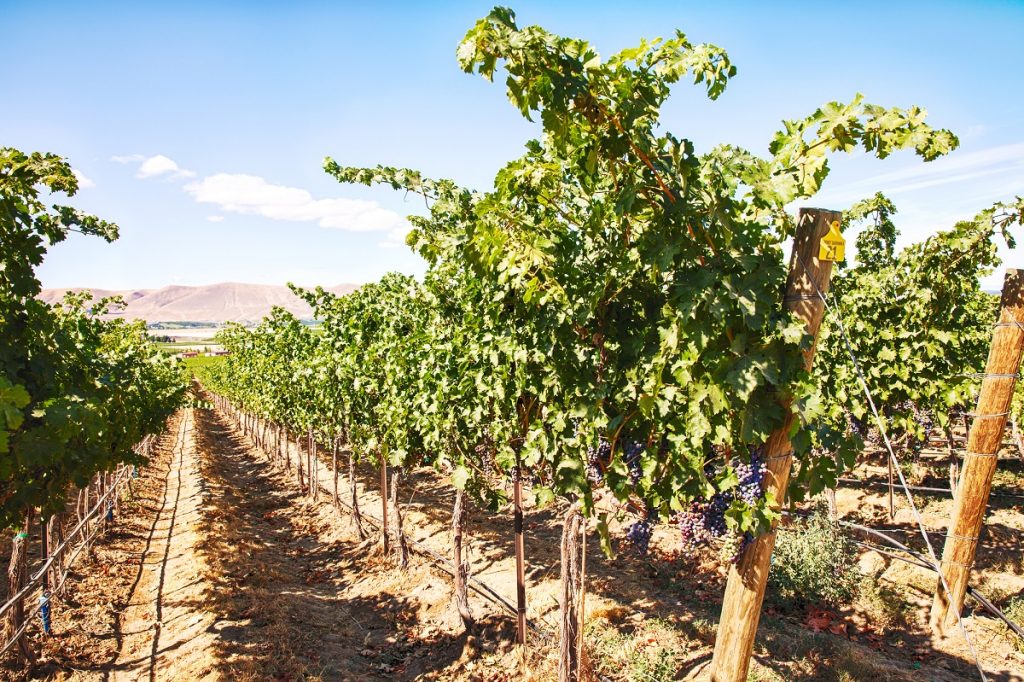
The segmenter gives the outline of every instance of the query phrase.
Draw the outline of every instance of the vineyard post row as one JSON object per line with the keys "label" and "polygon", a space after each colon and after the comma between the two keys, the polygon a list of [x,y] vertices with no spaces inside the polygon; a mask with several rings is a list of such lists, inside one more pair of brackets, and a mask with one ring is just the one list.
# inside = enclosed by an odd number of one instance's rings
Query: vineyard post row
{"label": "vineyard post row", "polygon": [[[34,510],[30,509],[25,515],[23,523],[12,542],[12,558],[8,574],[9,601],[0,607],[0,617],[6,617],[7,638],[0,649],[3,654],[13,647],[20,660],[35,661],[35,654],[25,636],[30,622],[26,617],[25,603],[32,590],[40,590],[37,609],[43,634],[50,635],[51,596],[61,592],[73,564],[82,551],[89,549],[96,535],[110,526],[120,509],[122,487],[127,487],[130,492],[134,466],[119,464],[115,472],[99,472],[79,493],[74,509],[78,522],[66,536],[64,530],[64,512],[44,517],[39,524],[42,564],[35,574],[29,576],[28,559],[28,544],[31,534]],[[145,458],[150,458],[155,436],[149,435],[136,448]],[[95,495],[95,501],[90,502],[90,491]],[[77,536],[81,536],[80,540],[72,544]],[[70,551],[70,558],[63,557]]]}
{"label": "vineyard post row", "polygon": [[[942,557],[941,576],[938,580],[931,615],[931,626],[938,634],[945,634],[951,626],[956,626],[965,599],[968,580],[974,562],[1006,423],[1010,413],[1024,342],[1024,270],[1008,269],[1005,274],[998,321],[995,325],[981,389],[969,434],[962,470],[954,495],[954,505]],[[949,588],[949,593],[944,589],[943,580]]]}
{"label": "vineyard post row", "polygon": [[[774,523],[771,530],[755,539],[730,569],[716,639],[712,663],[712,679],[716,682],[741,682],[747,679],[749,664],[766,588],[771,558],[776,536]],[[818,209],[800,209],[783,303],[785,307],[804,322],[814,341],[804,354],[805,367],[810,370],[813,360],[818,333],[825,311],[824,296],[828,290],[833,261],[821,259],[821,243],[834,223],[841,223],[841,212]],[[789,436],[794,417],[786,404],[786,419],[770,436],[763,447],[766,467],[765,491],[773,494],[780,508],[784,505],[791,467],[793,451]]]}

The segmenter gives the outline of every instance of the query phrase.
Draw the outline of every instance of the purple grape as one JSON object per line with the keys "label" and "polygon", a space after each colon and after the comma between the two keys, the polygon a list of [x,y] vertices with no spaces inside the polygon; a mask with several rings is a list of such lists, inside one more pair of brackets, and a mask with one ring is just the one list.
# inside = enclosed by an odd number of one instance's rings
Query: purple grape
{"label": "purple grape", "polygon": [[649,520],[645,518],[637,521],[630,526],[625,537],[634,547],[639,554],[646,556],[649,546],[652,530]]}
{"label": "purple grape", "polygon": [[648,508],[644,517],[631,525],[627,531],[626,538],[633,546],[640,555],[646,555],[648,551],[650,541],[654,525],[656,525],[659,519],[659,515],[656,509]]}
{"label": "purple grape", "polygon": [[627,466],[631,482],[634,487],[638,485],[643,476],[641,456],[645,449],[644,445],[638,442],[632,442],[625,447],[624,454],[624,460]]}
{"label": "purple grape", "polygon": [[600,485],[604,477],[604,471],[610,460],[611,452],[611,445],[602,438],[597,448],[592,447],[588,448],[587,455],[586,476],[588,481],[594,486]]}
{"label": "purple grape", "polygon": [[750,463],[740,462],[735,466],[736,473],[739,479],[739,484],[737,488],[737,497],[750,506],[754,506],[762,498],[764,478],[767,470],[760,449],[752,451]]}

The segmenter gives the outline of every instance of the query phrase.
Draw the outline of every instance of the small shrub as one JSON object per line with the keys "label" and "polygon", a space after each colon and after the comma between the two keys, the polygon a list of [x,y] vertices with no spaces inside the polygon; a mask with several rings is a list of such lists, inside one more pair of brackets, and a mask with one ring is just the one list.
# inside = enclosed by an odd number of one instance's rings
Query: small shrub
{"label": "small shrub", "polygon": [[769,575],[769,582],[774,592],[784,605],[796,606],[810,603],[837,606],[850,601],[857,594],[860,576],[856,563],[856,553],[853,546],[847,541],[838,525],[829,520],[826,513],[819,509],[806,519],[802,519],[785,528],[780,529]]}

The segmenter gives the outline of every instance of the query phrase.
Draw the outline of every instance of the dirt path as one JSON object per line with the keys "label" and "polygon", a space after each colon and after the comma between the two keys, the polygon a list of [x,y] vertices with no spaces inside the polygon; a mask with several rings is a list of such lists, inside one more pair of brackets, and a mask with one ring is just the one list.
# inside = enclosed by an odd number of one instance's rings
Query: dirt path
{"label": "dirt path", "polygon": [[292,473],[274,467],[226,418],[210,410],[188,409],[175,418],[156,457],[139,483],[130,519],[98,541],[96,561],[83,570],[77,590],[58,612],[55,638],[46,641],[51,660],[35,676],[57,680],[429,680],[511,679],[483,672],[482,662],[507,655],[512,647],[489,642],[512,640],[506,621],[481,611],[479,638],[488,642],[484,651],[462,633],[457,616],[449,607],[450,582],[429,564],[415,557],[405,573],[380,558],[373,541],[361,542],[330,504],[312,502],[294,490]]}
{"label": "dirt path", "polygon": [[204,492],[196,447],[194,410],[186,410],[181,420],[167,477],[163,502],[154,519],[139,566],[139,576],[128,605],[121,618],[122,649],[108,677],[116,681],[152,680],[173,678],[201,680],[209,677],[212,666],[207,650],[211,642],[210,628],[215,616],[203,607],[203,594],[208,587],[206,581],[207,565],[197,549],[202,537]]}

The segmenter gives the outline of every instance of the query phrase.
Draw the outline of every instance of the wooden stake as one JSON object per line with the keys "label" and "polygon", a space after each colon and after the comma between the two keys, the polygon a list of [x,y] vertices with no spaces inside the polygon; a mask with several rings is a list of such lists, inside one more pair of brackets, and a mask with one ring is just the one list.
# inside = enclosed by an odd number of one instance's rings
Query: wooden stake
{"label": "wooden stake", "polygon": [[467,580],[469,572],[469,563],[463,550],[463,534],[467,519],[467,512],[463,489],[456,488],[452,517],[453,561],[455,568],[453,573],[454,581],[454,602],[463,624],[464,629],[468,631],[473,626],[474,621],[468,600]]}
{"label": "wooden stake", "polygon": [[382,552],[384,556],[388,556],[390,549],[389,539],[388,506],[388,488],[387,463],[382,454],[381,456],[380,479],[382,507]]}
{"label": "wooden stake", "polygon": [[[746,680],[766,586],[771,556],[776,537],[774,528],[752,542],[730,570],[717,634],[710,678],[716,682],[742,682]],[[814,342],[804,354],[805,367],[810,370],[814,355],[818,333],[824,313],[824,303],[817,294],[827,294],[833,262],[819,260],[819,244],[834,221],[841,221],[841,213],[818,209],[800,209],[783,305],[804,322]],[[788,400],[782,399],[786,417],[783,424],[772,433],[764,445],[766,468],[765,490],[772,492],[780,505],[784,505],[792,460],[792,449],[789,437],[792,420]]]}
{"label": "wooden stake", "polygon": [[332,462],[333,484],[333,505],[337,508],[339,507],[338,484],[339,477],[338,470],[339,437],[335,432],[332,438]]}
{"label": "wooden stake", "polygon": [[888,491],[889,517],[890,521],[894,520],[895,513],[894,496],[894,472],[892,458],[888,458]]}
{"label": "wooden stake", "polygon": [[525,650],[526,640],[526,594],[525,571],[524,522],[522,500],[522,490],[521,469],[517,452],[517,459],[516,474],[514,480],[514,523],[516,566],[517,590],[517,644]]}
{"label": "wooden stake", "polygon": [[962,610],[971,569],[973,565],[1005,428],[1011,406],[1024,343],[1024,330],[1019,323],[1024,323],[1024,270],[1008,269],[1005,276],[1000,307],[999,321],[994,330],[987,363],[976,410],[969,432],[966,452],[954,498],[954,506],[942,558],[941,571],[950,592],[938,581],[931,614],[931,626],[937,633],[942,634],[957,624],[957,616]]}

